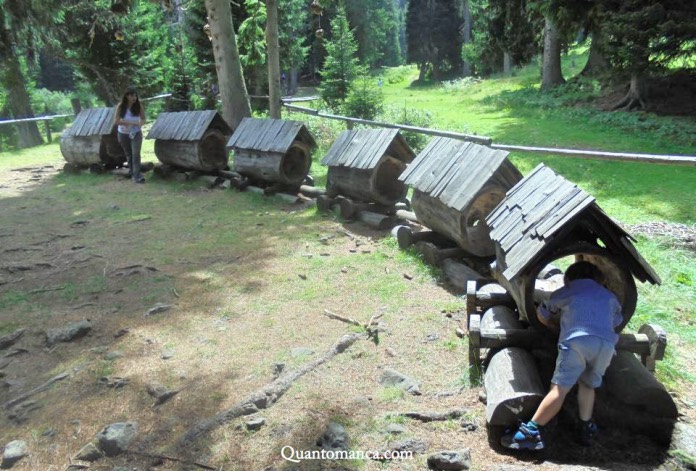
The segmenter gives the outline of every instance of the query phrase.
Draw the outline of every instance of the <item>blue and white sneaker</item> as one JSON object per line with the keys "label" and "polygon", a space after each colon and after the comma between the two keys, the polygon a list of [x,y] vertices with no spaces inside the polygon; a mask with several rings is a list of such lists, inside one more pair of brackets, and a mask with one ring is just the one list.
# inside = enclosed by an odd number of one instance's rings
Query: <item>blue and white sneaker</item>
{"label": "blue and white sneaker", "polygon": [[544,449],[544,442],[538,429],[533,429],[523,422],[515,433],[504,435],[501,439],[501,445],[506,448],[516,450],[532,450],[536,451]]}

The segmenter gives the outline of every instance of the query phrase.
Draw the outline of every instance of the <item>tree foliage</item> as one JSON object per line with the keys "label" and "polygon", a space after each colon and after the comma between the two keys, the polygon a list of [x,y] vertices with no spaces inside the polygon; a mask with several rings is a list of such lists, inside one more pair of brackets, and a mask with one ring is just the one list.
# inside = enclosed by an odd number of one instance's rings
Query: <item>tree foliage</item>
{"label": "tree foliage", "polygon": [[410,0],[406,18],[407,26],[408,62],[417,64],[420,72],[419,81],[423,80],[428,76],[435,80],[458,75],[462,69],[461,47],[463,43],[460,31],[463,21],[455,0]]}
{"label": "tree foliage", "polygon": [[322,82],[320,92],[323,99],[329,106],[336,109],[340,107],[348,95],[351,82],[363,71],[356,56],[358,47],[348,23],[345,10],[341,4],[338,9],[336,16],[331,22],[332,38],[325,42],[326,56],[321,72]]}

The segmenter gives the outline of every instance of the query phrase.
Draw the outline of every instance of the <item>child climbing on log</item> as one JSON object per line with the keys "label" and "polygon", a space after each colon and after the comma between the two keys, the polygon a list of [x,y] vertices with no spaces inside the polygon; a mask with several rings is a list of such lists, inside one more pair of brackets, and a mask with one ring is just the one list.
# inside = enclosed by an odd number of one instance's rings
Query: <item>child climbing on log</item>
{"label": "child climbing on log", "polygon": [[502,437],[501,443],[505,448],[521,450],[540,450],[544,448],[543,429],[559,412],[568,393],[577,382],[578,388],[578,403],[580,422],[579,440],[582,445],[590,446],[598,428],[592,419],[595,396],[595,389],[601,385],[603,376],[615,353],[615,345],[618,339],[615,329],[622,321],[621,306],[615,295],[599,283],[600,272],[592,263],[581,261],[573,264],[565,271],[564,286],[553,293],[548,301],[539,306],[537,316],[540,322],[551,329],[560,330],[557,360],[550,390],[529,422],[521,424],[516,432]]}

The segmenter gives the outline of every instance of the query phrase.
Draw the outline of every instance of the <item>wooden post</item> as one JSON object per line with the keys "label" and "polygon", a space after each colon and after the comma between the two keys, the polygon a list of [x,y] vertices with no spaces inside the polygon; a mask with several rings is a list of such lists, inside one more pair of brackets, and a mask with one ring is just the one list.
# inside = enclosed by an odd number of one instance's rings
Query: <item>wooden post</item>
{"label": "wooden post", "polygon": [[438,248],[434,243],[425,241],[420,241],[416,243],[416,250],[422,254],[425,262],[431,265],[439,267],[445,259],[452,258],[460,258],[468,254],[459,247],[445,248]]}
{"label": "wooden post", "polygon": [[360,211],[357,215],[357,219],[371,227],[378,230],[386,230],[392,227],[395,222],[393,217],[385,215],[368,211]]}
{"label": "wooden post", "polygon": [[[50,126],[51,124],[49,119],[45,119],[44,122],[46,128],[47,140],[48,143],[52,143],[52,136]],[[48,116],[49,111],[47,107],[44,107],[44,114]]]}
{"label": "wooden post", "polygon": [[543,398],[545,394],[534,360],[530,353],[520,348],[513,347],[503,349],[493,356],[485,372],[484,383],[487,397],[486,412],[486,418],[489,425],[494,426],[507,426],[515,424],[519,420],[530,419]]}
{"label": "wooden post", "polygon": [[480,353],[480,324],[481,318],[479,314],[473,314],[468,317],[468,327],[469,335],[468,339],[469,347],[469,375],[471,384],[476,384],[480,382],[482,374],[482,367]]}
{"label": "wooden post", "polygon": [[476,282],[484,278],[481,274],[462,263],[460,263],[450,258],[446,258],[442,263],[442,270],[449,284],[457,290],[462,293],[466,291],[468,283],[472,281]]}
{"label": "wooden post", "polygon": [[609,393],[620,402],[637,407],[641,412],[652,416],[677,419],[678,414],[677,408],[670,394],[664,387],[640,362],[633,352],[618,350],[604,376],[604,386]]}

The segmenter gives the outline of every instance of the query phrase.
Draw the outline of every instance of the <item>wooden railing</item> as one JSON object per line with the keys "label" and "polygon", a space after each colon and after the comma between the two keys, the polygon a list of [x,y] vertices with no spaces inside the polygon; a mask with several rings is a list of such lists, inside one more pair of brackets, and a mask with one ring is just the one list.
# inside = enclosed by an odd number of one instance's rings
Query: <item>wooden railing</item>
{"label": "wooden railing", "polygon": [[353,124],[363,124],[371,126],[393,128],[429,135],[447,137],[484,144],[492,148],[514,152],[523,152],[571,157],[602,159],[602,160],[640,162],[686,166],[696,166],[696,155],[668,155],[633,153],[622,153],[592,150],[557,148],[522,146],[493,143],[492,138],[483,136],[472,135],[454,132],[367,120],[325,113],[318,110],[284,103],[285,107],[289,110],[312,115],[328,119],[340,120],[348,123],[349,127]]}

